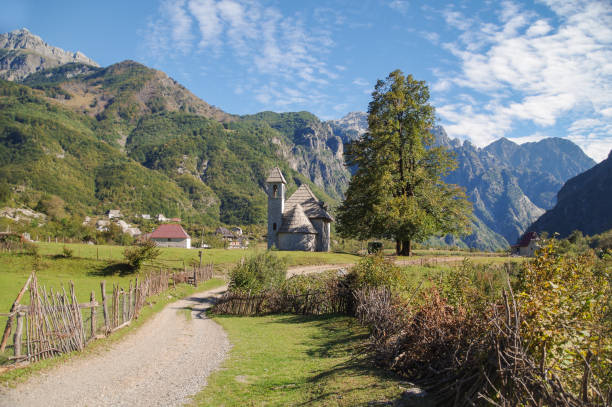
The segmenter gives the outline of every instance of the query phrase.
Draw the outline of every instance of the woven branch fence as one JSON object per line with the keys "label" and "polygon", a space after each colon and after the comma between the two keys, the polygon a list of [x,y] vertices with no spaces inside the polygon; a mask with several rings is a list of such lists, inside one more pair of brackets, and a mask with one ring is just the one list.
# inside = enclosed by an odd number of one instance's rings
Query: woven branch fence
{"label": "woven branch fence", "polygon": [[[106,282],[102,281],[100,285],[101,302],[97,300],[93,290],[90,295],[90,301],[86,303],[79,303],[76,297],[74,285],[71,281],[68,292],[64,287],[56,291],[39,286],[35,272],[31,274],[21,291],[8,314],[0,314],[8,318],[0,346],[0,352],[4,352],[14,324],[13,343],[14,355],[8,358],[14,362],[25,361],[36,361],[77,350],[81,350],[92,340],[104,337],[130,324],[132,320],[136,319],[147,302],[147,298],[163,292],[179,283],[188,283],[194,285],[213,278],[213,263],[200,267],[195,267],[190,271],[174,272],[160,270],[129,282],[128,289],[113,284],[111,293],[107,293]],[[19,303],[27,290],[29,294],[29,305]]]}
{"label": "woven branch fence", "polygon": [[321,290],[314,290],[298,294],[294,294],[281,291],[272,290],[257,294],[234,292],[228,291],[221,297],[213,308],[213,312],[220,314],[240,315],[245,316],[272,313],[290,313],[304,315],[322,315],[336,313],[349,314],[352,307],[352,303],[349,297],[340,292],[333,292]]}

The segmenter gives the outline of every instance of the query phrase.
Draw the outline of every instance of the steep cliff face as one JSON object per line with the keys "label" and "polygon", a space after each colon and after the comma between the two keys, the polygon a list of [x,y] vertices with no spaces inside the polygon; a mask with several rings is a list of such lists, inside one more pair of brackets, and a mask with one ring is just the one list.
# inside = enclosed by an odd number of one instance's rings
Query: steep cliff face
{"label": "steep cliff face", "polygon": [[331,120],[327,122],[331,127],[334,133],[341,138],[344,143],[347,143],[360,137],[368,130],[368,115],[364,112],[351,112],[340,119],[335,120]]}
{"label": "steep cliff face", "polygon": [[69,63],[79,63],[97,67],[98,64],[80,52],[71,52],[55,47],[51,46],[45,42],[39,37],[29,32],[26,28],[7,33],[0,34],[0,78],[13,81],[19,81],[24,79],[31,74],[46,69],[55,67]]}
{"label": "steep cliff face", "polygon": [[[503,138],[482,149],[476,148],[467,141],[462,144],[457,140],[450,140],[442,128],[437,128],[435,132],[439,143],[448,146],[456,155],[459,167],[447,177],[446,181],[464,186],[474,206],[474,215],[491,231],[502,236],[509,243],[514,243],[525,230],[548,209],[554,205],[554,196],[565,180],[589,168],[595,164],[579,147],[567,140],[556,138],[546,139],[536,143],[527,143],[519,145],[507,139]],[[482,240],[473,236],[467,240]],[[482,231],[482,227],[474,229]]]}
{"label": "steep cliff face", "polygon": [[540,232],[545,231],[550,234],[559,233],[561,237],[565,237],[575,230],[579,230],[588,235],[599,234],[612,228],[612,150],[607,159],[590,169],[568,180],[558,193],[556,206],[548,211],[535,222],[529,229]]}
{"label": "steep cliff face", "polygon": [[342,137],[334,132],[332,124],[328,122],[323,122],[309,112],[285,113],[263,112],[249,116],[244,116],[243,120],[264,121],[283,136],[276,141],[283,159],[287,161],[291,168],[307,177],[316,185],[322,188],[331,196],[337,199],[341,199],[348,185],[350,174],[344,164],[344,141]]}

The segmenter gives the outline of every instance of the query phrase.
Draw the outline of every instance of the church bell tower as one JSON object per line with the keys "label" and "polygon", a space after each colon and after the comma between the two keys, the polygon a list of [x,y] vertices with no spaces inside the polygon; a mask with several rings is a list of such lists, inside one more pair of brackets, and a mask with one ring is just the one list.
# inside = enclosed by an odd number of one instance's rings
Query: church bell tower
{"label": "church bell tower", "polygon": [[268,222],[267,235],[268,249],[274,247],[278,247],[277,233],[281,225],[285,199],[286,181],[281,171],[278,167],[274,167],[266,180],[268,199]]}

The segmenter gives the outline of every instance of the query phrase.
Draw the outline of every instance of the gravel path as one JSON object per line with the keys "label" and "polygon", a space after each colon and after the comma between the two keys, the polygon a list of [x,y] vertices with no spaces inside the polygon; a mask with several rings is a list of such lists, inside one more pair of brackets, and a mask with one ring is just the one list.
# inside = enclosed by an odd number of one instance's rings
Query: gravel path
{"label": "gravel path", "polygon": [[[207,376],[220,365],[230,347],[227,336],[220,326],[206,317],[204,312],[227,287],[223,287],[197,294],[169,305],[141,327],[101,353],[74,359],[43,373],[32,376],[26,383],[18,385],[15,389],[0,389],[0,406],[144,406],[171,406],[182,405],[205,386]],[[187,312],[182,310],[192,308],[191,319],[187,319]]]}
{"label": "gravel path", "polygon": [[330,270],[337,270],[342,268],[347,269],[354,265],[350,263],[345,264],[328,264],[318,265],[302,266],[298,266],[290,267],[287,272],[287,277],[291,277],[295,275],[317,273]]}

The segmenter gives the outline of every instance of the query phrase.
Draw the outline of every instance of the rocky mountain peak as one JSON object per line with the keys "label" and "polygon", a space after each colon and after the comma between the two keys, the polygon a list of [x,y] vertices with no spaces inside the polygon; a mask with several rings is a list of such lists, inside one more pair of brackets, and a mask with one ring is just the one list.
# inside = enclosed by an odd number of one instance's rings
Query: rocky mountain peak
{"label": "rocky mountain peak", "polygon": [[24,79],[31,74],[38,71],[70,63],[79,63],[97,67],[99,66],[96,62],[89,58],[79,51],[73,52],[49,45],[40,37],[33,34],[25,28],[22,28],[8,33],[0,34],[0,77],[7,80],[20,81]]}
{"label": "rocky mountain peak", "polygon": [[328,122],[331,126],[335,133],[341,137],[344,143],[349,142],[362,136],[368,129],[368,115],[364,112],[357,111],[355,112],[351,112],[340,119],[335,120],[331,120]]}

